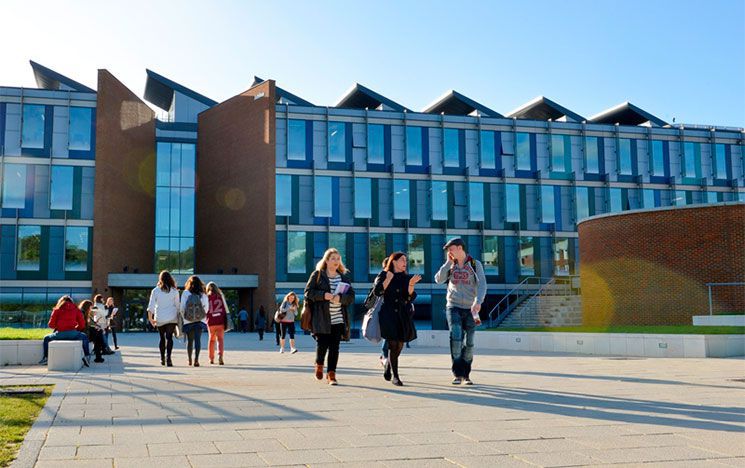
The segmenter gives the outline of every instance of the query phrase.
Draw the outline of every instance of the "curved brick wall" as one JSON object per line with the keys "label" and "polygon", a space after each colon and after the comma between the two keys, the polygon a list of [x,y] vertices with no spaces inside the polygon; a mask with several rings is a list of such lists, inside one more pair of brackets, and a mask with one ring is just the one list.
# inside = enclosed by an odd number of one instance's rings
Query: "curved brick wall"
{"label": "curved brick wall", "polygon": [[[672,324],[691,325],[691,316],[708,314],[708,294],[705,282],[745,282],[745,203],[728,203],[621,213],[587,219],[579,224],[580,271],[583,303],[583,321],[585,325],[651,325]],[[745,286],[716,288],[713,295],[715,313],[727,311],[745,311]]]}

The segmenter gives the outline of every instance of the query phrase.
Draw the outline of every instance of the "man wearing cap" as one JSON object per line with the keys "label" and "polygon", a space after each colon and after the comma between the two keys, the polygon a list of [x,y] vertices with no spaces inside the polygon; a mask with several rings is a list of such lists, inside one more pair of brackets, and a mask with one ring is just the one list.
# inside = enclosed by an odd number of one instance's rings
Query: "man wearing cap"
{"label": "man wearing cap", "polygon": [[479,313],[487,291],[486,277],[481,262],[472,258],[466,251],[464,241],[457,237],[448,241],[443,248],[447,253],[447,262],[440,267],[435,276],[435,282],[439,284],[447,282],[447,295],[446,316],[450,332],[450,343],[452,363],[452,370],[454,377],[452,384],[457,385],[461,384],[472,385],[470,374],[473,357],[475,327],[481,324]]}

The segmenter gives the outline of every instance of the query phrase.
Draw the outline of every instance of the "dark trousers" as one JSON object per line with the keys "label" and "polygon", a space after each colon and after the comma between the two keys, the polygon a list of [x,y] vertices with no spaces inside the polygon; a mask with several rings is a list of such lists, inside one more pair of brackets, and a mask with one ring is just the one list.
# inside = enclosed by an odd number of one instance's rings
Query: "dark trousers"
{"label": "dark trousers", "polygon": [[108,346],[109,341],[108,339],[110,333],[114,341],[113,342],[115,347],[118,347],[117,338],[116,332],[114,327],[110,327],[110,328],[106,330],[105,335],[105,340],[104,340],[107,346]]}
{"label": "dark trousers", "polygon": [[171,360],[172,351],[173,345],[173,336],[177,325],[173,323],[158,326],[158,331],[160,336],[159,347],[160,352],[161,360]]}
{"label": "dark trousers", "polygon": [[248,329],[248,321],[246,320],[240,320],[240,331],[243,333],[247,333]]}
{"label": "dark trousers", "polygon": [[278,347],[280,343],[281,328],[280,324],[276,322],[274,322],[275,333],[276,343]]}
{"label": "dark trousers", "polygon": [[194,360],[196,363],[199,359],[199,355],[201,350],[201,336],[202,332],[206,326],[203,322],[195,322],[184,325],[184,331],[187,337],[187,352],[191,361],[192,349],[194,350]]}
{"label": "dark trousers", "polygon": [[324,363],[327,352],[328,352],[328,357],[327,372],[335,372],[338,362],[340,341],[345,329],[344,324],[336,324],[331,326],[331,333],[327,334],[317,334],[316,359],[316,364],[323,365]]}
{"label": "dark trousers", "polygon": [[100,359],[102,354],[105,349],[103,332],[95,327],[89,327],[88,332],[89,339],[94,345],[93,351],[95,355],[96,359]]}
{"label": "dark trousers", "polygon": [[257,327],[257,333],[258,331],[260,341],[263,340],[264,336],[264,329],[263,327],[259,327],[258,329]]}

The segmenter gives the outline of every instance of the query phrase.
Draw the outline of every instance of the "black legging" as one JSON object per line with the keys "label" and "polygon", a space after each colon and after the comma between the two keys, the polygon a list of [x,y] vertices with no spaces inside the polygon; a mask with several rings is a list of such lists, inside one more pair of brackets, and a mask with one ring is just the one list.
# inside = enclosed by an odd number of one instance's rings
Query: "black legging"
{"label": "black legging", "polygon": [[173,336],[175,331],[176,323],[171,323],[163,325],[157,327],[160,337],[159,345],[161,360],[169,359],[170,362],[172,353],[173,343]]}
{"label": "black legging", "polygon": [[187,332],[187,351],[190,362],[191,361],[192,351],[192,347],[194,350],[194,362],[198,362],[201,348],[201,340],[202,328],[196,324],[190,327]]}
{"label": "black legging", "polygon": [[93,327],[88,327],[88,333],[89,339],[94,345],[93,351],[95,355],[97,360],[100,359],[105,347],[104,342],[103,335],[102,331]]}
{"label": "black legging", "polygon": [[344,333],[345,328],[344,324],[331,325],[331,334],[317,334],[316,360],[316,364],[323,365],[327,351],[328,353],[328,359],[327,372],[335,372],[337,366],[339,355],[339,348],[342,334]]}
{"label": "black legging", "polygon": [[394,377],[399,380],[398,365],[398,360],[404,346],[404,342],[400,341],[394,341],[388,340],[388,362]]}

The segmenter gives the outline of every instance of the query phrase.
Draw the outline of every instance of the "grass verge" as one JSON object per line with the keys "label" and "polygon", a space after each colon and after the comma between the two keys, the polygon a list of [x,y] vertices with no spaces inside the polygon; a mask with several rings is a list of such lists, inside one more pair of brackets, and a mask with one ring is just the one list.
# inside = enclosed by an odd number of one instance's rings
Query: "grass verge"
{"label": "grass verge", "polygon": [[[44,394],[32,394],[8,395],[0,392],[0,467],[8,467],[15,458],[26,434],[38,416],[51,393],[53,386],[47,384]],[[3,386],[4,389],[10,386]]]}
{"label": "grass verge", "polygon": [[571,327],[558,327],[514,328],[495,328],[487,329],[491,331],[530,332],[554,332],[577,333],[614,333],[637,334],[736,334],[745,334],[745,327],[737,326],[707,326],[678,325],[674,326],[618,326],[596,327],[587,326]]}
{"label": "grass verge", "polygon": [[0,340],[41,340],[42,338],[53,331],[47,328],[24,328],[2,327],[0,329]]}

